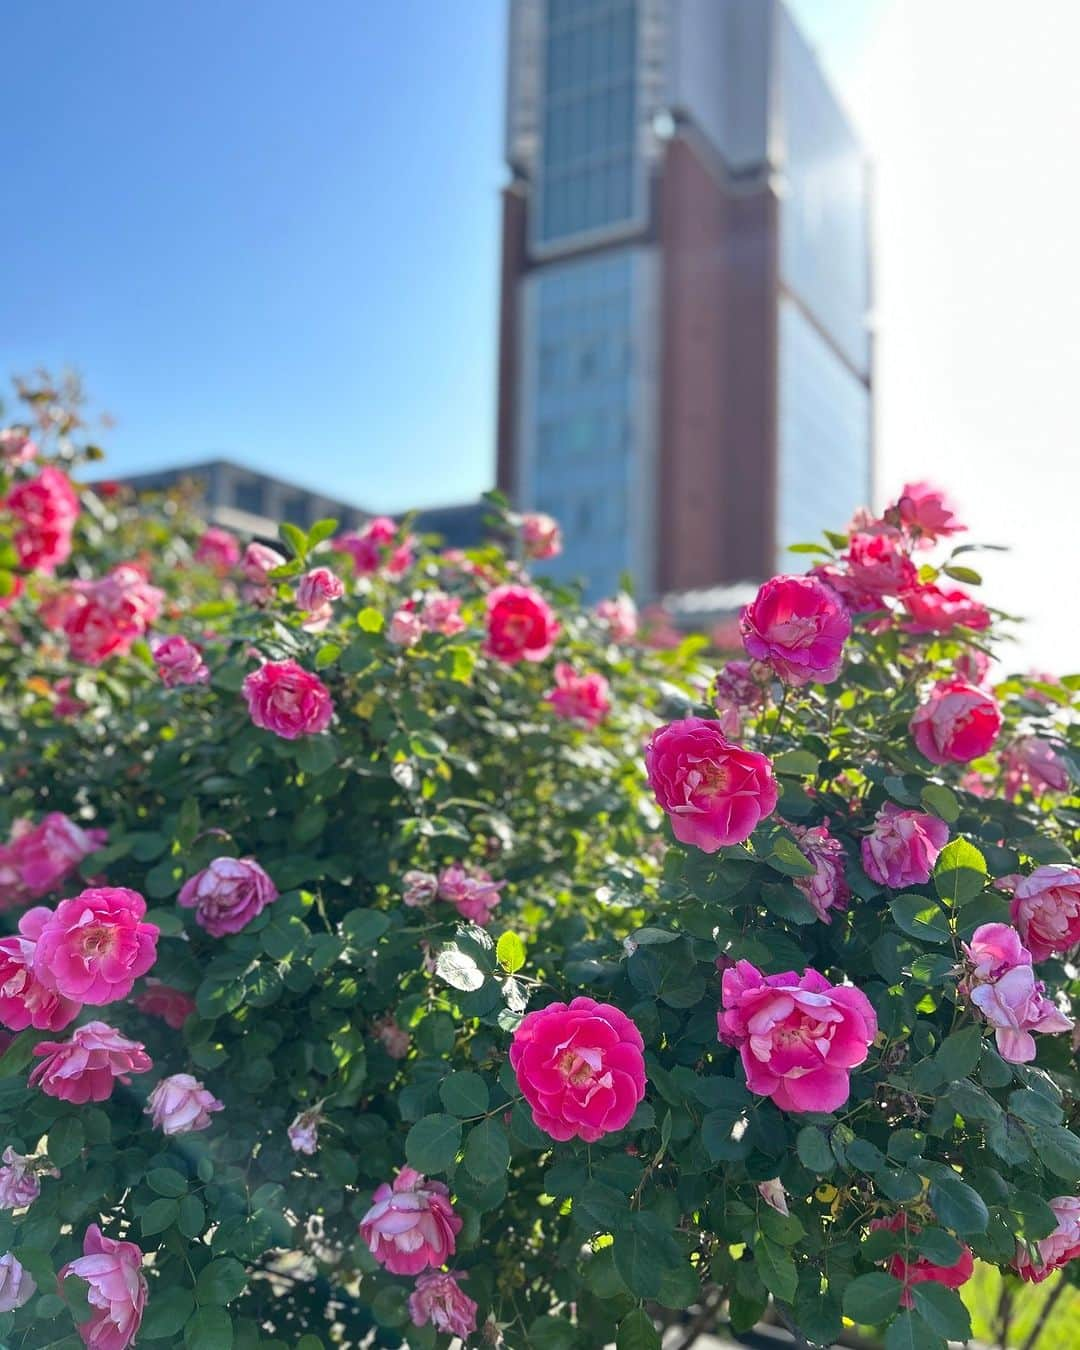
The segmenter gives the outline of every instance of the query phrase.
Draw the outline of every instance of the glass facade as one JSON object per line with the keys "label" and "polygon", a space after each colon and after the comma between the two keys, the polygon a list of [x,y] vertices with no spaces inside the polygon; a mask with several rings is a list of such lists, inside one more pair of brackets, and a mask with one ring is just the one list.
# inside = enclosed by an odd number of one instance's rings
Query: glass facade
{"label": "glass facade", "polygon": [[790,298],[782,298],[779,319],[779,461],[777,517],[778,571],[803,570],[797,558],[785,551],[791,544],[818,539],[824,526],[839,527],[848,521],[856,508],[870,502],[870,393]]}
{"label": "glass facade", "polygon": [[525,381],[522,497],[529,507],[552,514],[564,527],[565,553],[544,565],[545,574],[561,580],[585,579],[590,599],[615,591],[624,570],[641,574],[643,539],[647,526],[643,516],[652,499],[651,419],[642,402],[655,378],[649,344],[655,341],[647,321],[654,286],[652,261],[641,248],[626,248],[589,259],[550,265],[526,281]]}
{"label": "glass facade", "polygon": [[539,186],[540,207],[533,234],[539,244],[552,244],[573,236],[603,230],[635,219],[639,212],[639,169],[635,152],[638,12],[637,0],[547,0],[543,64],[541,168]]}

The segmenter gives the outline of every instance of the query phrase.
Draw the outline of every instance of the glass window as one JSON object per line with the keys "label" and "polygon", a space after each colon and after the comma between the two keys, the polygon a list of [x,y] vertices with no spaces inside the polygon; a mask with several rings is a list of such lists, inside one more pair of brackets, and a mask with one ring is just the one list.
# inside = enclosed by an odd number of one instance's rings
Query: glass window
{"label": "glass window", "polygon": [[234,487],[233,502],[237,509],[241,510],[254,515],[265,515],[263,484],[260,480],[253,478],[237,480]]}

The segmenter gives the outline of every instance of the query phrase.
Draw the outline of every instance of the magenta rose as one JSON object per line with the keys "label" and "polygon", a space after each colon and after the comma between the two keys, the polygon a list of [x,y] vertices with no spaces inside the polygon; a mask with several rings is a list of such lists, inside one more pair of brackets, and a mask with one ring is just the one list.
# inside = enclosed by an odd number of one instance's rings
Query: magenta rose
{"label": "magenta rose", "polygon": [[109,1099],[116,1081],[128,1085],[131,1074],[147,1072],[152,1068],[152,1062],[141,1043],[128,1039],[111,1026],[99,1021],[92,1021],[76,1028],[67,1042],[41,1042],[34,1046],[33,1055],[43,1057],[29,1075],[29,1086],[39,1086],[45,1094],[79,1105]]}
{"label": "magenta rose", "polygon": [[522,538],[526,557],[535,560],[546,560],[558,556],[562,551],[562,538],[558,524],[551,516],[541,513],[527,513],[522,518]]}
{"label": "magenta rose", "polygon": [[578,1137],[589,1144],[627,1125],[644,1096],[646,1081],[642,1037],[634,1022],[616,1007],[581,996],[569,1003],[554,1003],[526,1015],[514,1033],[508,1056],[520,1089],[532,1109],[533,1120],[539,1129],[560,1142]]}
{"label": "magenta rose", "polygon": [[330,618],[332,613],[332,603],[344,596],[344,584],[331,569],[324,567],[317,567],[308,572],[301,581],[297,589],[296,601],[299,609],[320,620]]}
{"label": "magenta rose", "polygon": [[384,1183],[374,1191],[373,1203],[362,1219],[358,1230],[378,1263],[395,1275],[416,1275],[429,1267],[438,1268],[445,1264],[456,1250],[456,1237],[463,1223],[450,1204],[448,1188],[442,1183],[429,1180],[411,1168],[405,1167],[397,1174],[392,1186]]}
{"label": "magenta rose", "polygon": [[72,584],[61,611],[62,625],[72,658],[97,666],[110,656],[128,652],[134,641],[144,635],[158,616],[165,594],[150,584],[144,569],[135,564],[125,563],[115,567],[105,576],[92,581],[77,581]]}
{"label": "magenta rose", "polygon": [[169,1136],[204,1130],[210,1126],[212,1113],[225,1108],[192,1074],[180,1073],[165,1077],[154,1087],[143,1113],[151,1116],[153,1126]]}
{"label": "magenta rose", "polygon": [[163,684],[169,688],[184,685],[209,683],[210,671],[203,660],[201,649],[182,635],[174,634],[156,641],[153,646],[154,662]]}
{"label": "magenta rose", "polygon": [[851,631],[851,617],[843,601],[832,588],[813,576],[777,576],[764,583],[751,603],[743,609],[740,620],[743,645],[751,658],[765,663],[782,682],[797,686],[815,682],[828,683],[837,678],[842,663],[844,644]]}
{"label": "magenta rose", "polygon": [[941,490],[924,481],[905,485],[898,499],[886,512],[886,518],[893,519],[922,543],[928,545],[941,538],[965,531],[967,527],[958,521],[952,504]]}
{"label": "magenta rose", "polygon": [[863,868],[869,878],[880,885],[895,889],[924,884],[929,880],[938,856],[948,840],[949,832],[946,823],[933,815],[902,808],[889,801],[878,810],[872,830],[861,842]]}
{"label": "magenta rose", "polygon": [[668,814],[676,839],[709,853],[721,847],[743,842],[776,807],[778,792],[770,761],[763,755],[730,743],[716,721],[690,717],[665,725],[654,732],[645,749],[645,761],[649,782],[662,809]]}
{"label": "magenta rose", "polygon": [[107,1238],[96,1224],[91,1224],[84,1235],[83,1256],[62,1266],[57,1277],[61,1282],[71,1275],[87,1282],[87,1301],[91,1310],[90,1319],[78,1325],[79,1334],[88,1350],[124,1350],[133,1344],[138,1333],[147,1300],[147,1283],[142,1272],[143,1252],[135,1243]]}
{"label": "magenta rose", "polygon": [[487,597],[487,637],[484,648],[486,654],[508,664],[515,664],[521,661],[540,662],[550,654],[560,629],[552,610],[540,593],[531,587],[516,585],[503,585],[492,590]]}
{"label": "magenta rose", "polygon": [[144,898],[128,888],[102,887],[86,889],[74,898],[61,901],[54,913],[45,920],[38,934],[34,956],[34,974],[41,983],[66,998],[98,1007],[128,997],[136,979],[147,972],[156,961],[159,927],[144,921],[146,906]]}
{"label": "magenta rose", "polygon": [[1056,954],[1065,954],[1080,941],[1080,868],[1069,864],[1047,864],[1037,868],[1017,884],[1011,903],[1011,917],[1034,961],[1043,961]]}
{"label": "magenta rose", "polygon": [[188,994],[151,977],[145,981],[144,989],[132,999],[134,1006],[145,1014],[160,1018],[173,1030],[180,1030],[196,1009],[195,1000]]}
{"label": "magenta rose", "polygon": [[101,848],[107,841],[107,832],[97,828],[84,829],[60,812],[49,812],[36,826],[25,820],[16,821],[7,844],[0,847],[0,907],[24,903],[42,897],[59,886],[87,856]]}
{"label": "magenta rose", "polygon": [[60,1031],[72,1022],[81,1010],[80,1003],[64,997],[38,979],[33,970],[37,936],[52,912],[40,907],[26,912],[19,921],[19,935],[0,939],[0,1024],[13,1031],[21,1031],[29,1027],[39,1030]]}
{"label": "magenta rose", "polygon": [[272,880],[253,858],[220,857],[214,860],[203,870],[185,882],[177,897],[179,906],[195,910],[195,921],[212,936],[220,937],[239,932],[267,906],[278,898],[278,892]]}
{"label": "magenta rose", "polygon": [[903,626],[911,633],[949,634],[958,625],[975,631],[983,631],[991,625],[991,614],[985,606],[960,589],[943,590],[935,585],[921,584],[902,592],[900,598],[910,616],[910,621]]}
{"label": "magenta rose", "polygon": [[917,1239],[922,1227],[910,1221],[904,1212],[900,1211],[886,1218],[873,1219],[869,1226],[871,1232],[881,1230],[904,1233],[911,1240],[905,1244],[904,1251],[895,1253],[888,1262],[888,1273],[904,1285],[900,1301],[903,1307],[909,1308],[915,1305],[910,1289],[913,1285],[929,1282],[939,1283],[950,1289],[959,1288],[971,1278],[974,1270],[974,1260],[972,1250],[961,1242],[961,1252],[956,1261],[948,1265],[936,1264],[917,1252]]}
{"label": "magenta rose", "polygon": [[850,577],[855,586],[879,601],[883,596],[897,595],[915,585],[918,579],[917,571],[902,542],[894,532],[873,534],[859,533],[852,536],[847,551],[843,556],[848,565]]}
{"label": "magenta rose", "polygon": [[607,716],[611,708],[609,684],[605,677],[598,673],[578,674],[568,662],[558,662],[555,667],[555,687],[546,696],[557,716],[568,721],[576,722],[590,729],[595,728]]}
{"label": "magenta rose", "polygon": [[1057,1220],[1057,1226],[1051,1234],[1035,1242],[1036,1254],[1032,1254],[1027,1245],[1018,1242],[1014,1265],[1021,1278],[1032,1283],[1042,1282],[1056,1270],[1066,1265],[1080,1255],[1080,1196],[1060,1196],[1048,1202]]}
{"label": "magenta rose", "polygon": [[820,973],[808,968],[800,979],[793,971],[769,977],[743,959],[724,972],[722,979],[722,1010],[718,1015],[718,1038],[738,1048],[751,1092],[771,1098],[779,1109],[791,1112],[832,1112],[847,1102],[850,1091],[850,1070],[862,1064],[877,1033],[877,1018],[866,995],[851,986],[832,986]]}
{"label": "magenta rose", "polygon": [[793,885],[804,895],[822,922],[831,923],[830,910],[845,910],[851,894],[845,875],[846,856],[842,843],[830,834],[827,819],[821,824],[811,827],[802,827],[792,823],[787,826],[804,856],[816,868],[812,875],[792,878]]}
{"label": "magenta rose", "polygon": [[1002,714],[994,698],[983,690],[959,680],[949,680],[935,686],[926,702],[917,709],[909,724],[916,746],[924,757],[935,764],[966,763],[987,753],[999,734],[1002,724]]}
{"label": "magenta rose", "polygon": [[476,1331],[477,1304],[462,1291],[458,1282],[466,1277],[457,1272],[426,1272],[418,1277],[413,1291],[408,1298],[409,1315],[414,1325],[423,1326],[430,1322],[438,1332],[464,1339]]}
{"label": "magenta rose", "polygon": [[196,560],[221,573],[225,572],[236,566],[240,559],[241,554],[239,542],[232,533],[219,527],[213,526],[205,530],[197,542],[194,554]]}
{"label": "magenta rose", "polygon": [[14,487],[8,494],[4,504],[15,520],[14,542],[21,568],[50,574],[70,556],[73,531],[80,509],[79,500],[68,478],[57,468],[47,465],[37,476]]}
{"label": "magenta rose", "polygon": [[334,710],[329,690],[317,676],[305,670],[290,658],[281,662],[267,662],[245,678],[242,691],[254,724],[288,740],[323,732],[329,726]]}

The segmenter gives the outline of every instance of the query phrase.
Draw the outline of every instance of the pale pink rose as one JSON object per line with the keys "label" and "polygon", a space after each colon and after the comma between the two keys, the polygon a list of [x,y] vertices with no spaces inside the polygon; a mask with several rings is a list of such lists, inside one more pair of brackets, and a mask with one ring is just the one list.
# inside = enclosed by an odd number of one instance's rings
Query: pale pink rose
{"label": "pale pink rose", "polygon": [[634,1022],[616,1007],[580,995],[568,1004],[556,1002],[526,1015],[514,1033],[509,1052],[510,1063],[538,1128],[560,1142],[578,1137],[588,1144],[625,1127],[644,1096],[646,1083],[642,1036]]}
{"label": "pale pink rose", "polygon": [[716,722],[691,716],[664,726],[653,732],[644,752],[648,780],[662,809],[668,814],[676,839],[711,853],[724,846],[742,842],[775,810],[778,793],[769,758],[730,743]]}
{"label": "pale pink rose", "polygon": [[1025,1281],[1036,1283],[1044,1281],[1056,1270],[1066,1265],[1080,1255],[1080,1196],[1060,1196],[1048,1202],[1058,1222],[1052,1234],[1035,1242],[1036,1255],[1023,1243],[1018,1244],[1014,1264],[1018,1273]]}
{"label": "pale pink rose", "polygon": [[843,557],[847,564],[853,583],[878,601],[885,596],[897,595],[915,585],[917,581],[917,571],[900,540],[889,534],[857,534],[851,537],[847,550]]}
{"label": "pale pink rose", "polygon": [[605,719],[611,709],[610,687],[605,677],[598,673],[578,674],[569,663],[559,661],[554,668],[555,686],[546,696],[557,716],[566,720],[580,723],[591,730]]}
{"label": "pale pink rose", "polygon": [[396,1060],[402,1059],[407,1056],[410,1044],[410,1034],[398,1024],[393,1016],[389,1016],[377,1022],[375,1027],[376,1035],[389,1057]]}
{"label": "pale pink rose", "polygon": [[991,659],[986,653],[977,648],[968,647],[957,656],[954,667],[956,678],[973,685],[978,686],[984,685],[990,672]]}
{"label": "pale pink rose", "polygon": [[180,1030],[186,1022],[196,1011],[196,1003],[189,994],[165,984],[150,976],[145,982],[143,990],[132,999],[134,1006],[147,1015],[158,1017],[174,1030]]}
{"label": "pale pink rose", "polygon": [[714,695],[716,702],[752,711],[760,710],[766,702],[766,690],[762,675],[766,681],[769,676],[769,668],[758,663],[736,659],[727,662],[716,675],[714,683]]}
{"label": "pale pink rose", "polygon": [[971,991],[970,1000],[994,1030],[998,1053],[1008,1062],[1023,1063],[1035,1059],[1036,1045],[1031,1032],[1050,1033],[1071,1031],[1074,1023],[1044,996],[1045,985],[1036,979],[1030,965],[1018,965],[1007,971],[997,980],[976,985]]}
{"label": "pale pink rose", "polygon": [[323,1118],[320,1104],[297,1115],[287,1129],[290,1145],[294,1151],[310,1156],[316,1153],[318,1146],[318,1131]]}
{"label": "pale pink rose", "polygon": [[764,1201],[777,1212],[786,1217],[790,1216],[785,1188],[779,1178],[774,1178],[769,1180],[758,1183],[757,1190]]}
{"label": "pale pink rose", "polygon": [[57,1273],[61,1282],[69,1276],[75,1276],[88,1282],[87,1299],[92,1311],[90,1319],[78,1325],[79,1334],[88,1350],[124,1350],[135,1342],[147,1300],[147,1284],[142,1272],[143,1252],[134,1242],[111,1239],[103,1234],[97,1224],[91,1224],[85,1232],[82,1257],[68,1263]]}
{"label": "pale pink rose", "polygon": [[932,815],[902,808],[888,801],[877,812],[872,830],[861,842],[863,868],[869,878],[880,885],[895,889],[925,884],[929,879],[938,856],[948,840],[949,832],[946,823]]}
{"label": "pale pink rose", "polygon": [[991,625],[991,615],[986,607],[959,588],[944,590],[933,584],[919,584],[901,592],[900,599],[910,616],[910,621],[903,625],[906,631],[914,633],[948,634],[959,626],[975,631],[983,631]]}
{"label": "pale pink rose", "polygon": [[12,515],[15,523],[14,542],[20,566],[25,569],[50,574],[70,557],[73,531],[80,509],[79,499],[66,475],[53,466],[45,466],[37,476],[12,488],[3,504]]}
{"label": "pale pink rose", "polygon": [[19,935],[0,939],[0,1023],[13,1031],[21,1031],[29,1027],[39,1030],[60,1031],[72,1022],[81,1010],[81,1004],[62,996],[39,980],[33,970],[36,939],[43,925],[52,916],[49,910],[39,907],[26,912],[19,920]]}
{"label": "pale pink rose", "polygon": [[792,878],[793,884],[805,897],[823,923],[831,923],[830,910],[845,910],[852,893],[845,877],[846,856],[842,843],[830,834],[827,819],[822,824],[808,828],[791,823],[787,827],[796,840],[804,857],[816,867],[812,875]]}
{"label": "pale pink rose", "polygon": [[136,564],[126,563],[113,567],[107,575],[92,581],[76,581],[71,584],[62,612],[62,625],[72,658],[94,665],[100,664],[109,657],[129,651],[134,641],[144,635],[159,615],[165,594],[149,583],[145,570]]}
{"label": "pale pink rose", "polygon": [[239,541],[232,533],[220,527],[212,526],[204,531],[197,543],[194,553],[195,559],[218,572],[223,573],[235,567],[240,560],[241,554]]}
{"label": "pale pink rose", "polygon": [[433,901],[436,897],[438,890],[438,878],[433,874],[412,868],[403,875],[403,903],[409,907],[421,907]]}
{"label": "pale pink rose", "polygon": [[960,777],[959,787],[965,791],[979,798],[987,798],[993,794],[994,783],[992,777],[974,770],[969,770]]}
{"label": "pale pink rose", "polygon": [[8,1252],[0,1256],[0,1313],[11,1312],[26,1304],[37,1290],[36,1282],[12,1253]]}
{"label": "pale pink rose", "polygon": [[883,1230],[906,1233],[910,1240],[904,1251],[895,1253],[888,1262],[888,1273],[904,1285],[900,1301],[902,1307],[909,1308],[914,1306],[914,1300],[910,1292],[911,1286],[928,1282],[939,1283],[950,1289],[959,1288],[971,1278],[974,1270],[973,1252],[966,1244],[961,1243],[961,1253],[955,1262],[947,1266],[936,1264],[915,1251],[917,1237],[921,1230],[920,1226],[912,1223],[904,1212],[900,1211],[886,1218],[873,1219],[869,1226],[870,1231]]}
{"label": "pale pink rose", "polygon": [[1011,917],[1034,961],[1044,961],[1054,955],[1068,953],[1080,940],[1080,868],[1069,864],[1047,864],[1037,868],[1017,883],[1011,904]]}
{"label": "pale pink rose", "polygon": [[189,1074],[179,1073],[163,1078],[150,1093],[144,1113],[152,1117],[152,1125],[168,1136],[178,1135],[206,1129],[211,1125],[211,1114],[225,1108],[196,1078]]}
{"label": "pale pink rose", "polygon": [[253,858],[220,857],[185,882],[176,899],[182,908],[194,909],[196,922],[212,936],[222,937],[239,932],[270,904],[278,898],[279,893],[270,877]]}
{"label": "pale pink rose", "polygon": [[245,548],[240,566],[243,577],[250,585],[261,589],[270,584],[270,573],[286,563],[286,558],[280,551],[257,541],[252,541]]}
{"label": "pale pink rose", "polygon": [[487,871],[478,867],[467,868],[455,862],[441,871],[438,880],[438,898],[454,905],[462,917],[480,926],[487,926],[500,899],[499,893],[505,885],[505,881],[496,883]]}
{"label": "pale pink rose", "polygon": [[128,997],[136,979],[146,973],[157,959],[158,926],[144,921],[147,906],[142,896],[128,888],[102,887],[86,889],[74,898],[63,900],[39,930],[34,955],[33,974],[41,984],[66,998],[98,1007]]}
{"label": "pale pink rose", "polygon": [[300,609],[307,612],[316,612],[344,596],[344,583],[328,567],[315,567],[304,576],[297,589],[297,604]]}
{"label": "pale pink rose", "polygon": [[23,427],[10,427],[0,430],[0,459],[7,469],[19,467],[33,460],[38,452],[38,447]]}
{"label": "pale pink rose", "polygon": [[486,598],[487,614],[487,637],[484,648],[486,654],[507,664],[515,664],[520,661],[540,662],[550,654],[561,627],[541,593],[530,587],[517,585],[503,585],[492,590]]}
{"label": "pale pink rose", "polygon": [[279,662],[268,661],[245,678],[242,691],[254,724],[288,740],[323,732],[329,726],[334,710],[329,690],[319,678],[290,659]]}
{"label": "pale pink rose", "polygon": [[28,1165],[29,1158],[20,1154],[9,1145],[3,1152],[3,1165],[0,1169],[0,1210],[12,1210],[28,1207],[39,1197],[41,1188],[39,1178]]}
{"label": "pale pink rose", "polygon": [[751,603],[742,610],[740,624],[743,644],[750,657],[767,665],[782,682],[794,686],[835,681],[842,665],[844,645],[851,632],[852,622],[847,608],[835,591],[818,578],[807,576],[775,576],[764,583]]}
{"label": "pale pink rose", "polygon": [[394,612],[387,630],[387,639],[394,645],[404,648],[408,648],[416,644],[424,634],[425,628],[422,617],[414,608],[414,603],[410,600]]}
{"label": "pale pink rose", "polygon": [[[1014,968],[1033,964],[1031,952],[1026,948],[1017,929],[1005,923],[990,923],[979,926],[974,932],[970,941],[961,944],[971,966],[970,979],[976,982],[994,981]],[[969,982],[965,981],[964,987],[968,988]]]}
{"label": "pale pink rose", "polygon": [[450,1205],[448,1188],[442,1183],[429,1180],[410,1167],[403,1167],[390,1186],[384,1182],[374,1191],[373,1203],[362,1219],[359,1228],[362,1238],[380,1265],[395,1275],[415,1275],[429,1267],[438,1268],[445,1264],[456,1250],[456,1237],[463,1223]]}
{"label": "pale pink rose", "polygon": [[30,1073],[29,1086],[38,1086],[48,1095],[77,1104],[107,1100],[111,1095],[115,1081],[129,1084],[131,1074],[147,1072],[152,1068],[152,1062],[141,1043],[129,1039],[103,1022],[93,1021],[76,1028],[67,1042],[40,1042],[33,1049],[34,1055],[43,1057]]}
{"label": "pale pink rose", "polygon": [[210,671],[203,660],[201,648],[182,635],[174,634],[155,641],[152,648],[155,665],[163,684],[170,689],[181,685],[206,684],[210,679]]}
{"label": "pale pink rose", "polygon": [[1069,771],[1052,743],[1038,736],[1021,737],[1001,753],[1001,763],[1004,773],[1004,790],[1007,797],[1016,798],[1026,784],[1034,796],[1040,796],[1049,791],[1062,792],[1069,788]]}
{"label": "pale pink rose", "polygon": [[98,828],[84,829],[60,812],[49,812],[36,826],[26,820],[16,821],[7,844],[0,847],[0,907],[22,904],[41,897],[60,886],[86,857],[103,847],[107,841],[107,831]]}
{"label": "pale pink rose", "polygon": [[606,626],[612,639],[617,642],[626,642],[632,640],[638,632],[638,614],[637,607],[633,599],[625,593],[621,593],[614,597],[605,599],[597,603],[595,611],[598,620]]}
{"label": "pale pink rose", "polygon": [[941,490],[925,481],[905,484],[897,501],[890,506],[885,513],[887,518],[894,519],[919,540],[920,544],[928,546],[939,539],[965,531],[967,527],[958,521],[952,504]]}
{"label": "pale pink rose", "polygon": [[925,758],[935,764],[967,763],[988,753],[1003,726],[1001,710],[992,696],[983,690],[959,680],[950,680],[935,685],[928,698],[916,711],[908,725],[916,746]]}
{"label": "pale pink rose", "polygon": [[477,1304],[462,1291],[458,1282],[467,1277],[457,1272],[426,1272],[418,1277],[413,1291],[408,1298],[409,1315],[414,1325],[420,1327],[430,1322],[436,1331],[464,1339],[476,1332]]}
{"label": "pale pink rose", "polygon": [[562,538],[558,524],[551,516],[541,513],[527,513],[522,518],[522,538],[526,557],[538,561],[554,558],[562,552]]}
{"label": "pale pink rose", "polygon": [[466,625],[460,614],[461,600],[440,591],[431,591],[424,595],[421,616],[425,629],[448,637],[456,635],[465,629]]}
{"label": "pale pink rose", "polygon": [[868,506],[859,506],[854,512],[845,530],[848,535],[861,534],[873,535],[882,534],[893,536],[897,536],[899,532],[897,525],[875,515]]}

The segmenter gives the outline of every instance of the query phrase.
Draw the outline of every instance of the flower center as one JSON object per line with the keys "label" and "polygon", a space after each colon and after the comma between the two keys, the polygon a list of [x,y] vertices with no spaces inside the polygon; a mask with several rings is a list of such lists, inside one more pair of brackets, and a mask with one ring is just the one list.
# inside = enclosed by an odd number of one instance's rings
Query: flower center
{"label": "flower center", "polygon": [[86,960],[101,958],[110,952],[115,945],[115,931],[107,925],[93,925],[84,930],[82,937],[82,955]]}
{"label": "flower center", "polygon": [[568,1047],[560,1056],[557,1062],[557,1067],[569,1084],[575,1087],[582,1087],[591,1082],[601,1067],[599,1052],[592,1050],[579,1050]]}

